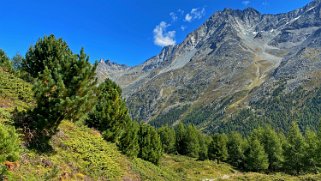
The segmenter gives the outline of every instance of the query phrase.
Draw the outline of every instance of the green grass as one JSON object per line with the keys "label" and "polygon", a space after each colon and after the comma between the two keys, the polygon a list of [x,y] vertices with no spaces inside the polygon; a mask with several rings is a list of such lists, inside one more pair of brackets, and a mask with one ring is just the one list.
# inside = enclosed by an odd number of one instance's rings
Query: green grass
{"label": "green grass", "polygon": [[236,172],[230,165],[224,163],[220,164],[218,164],[215,162],[207,160],[205,161],[197,161],[196,159],[188,157],[176,155],[165,155],[163,159],[161,161],[161,166],[165,167],[170,170],[172,170],[179,176],[180,180],[196,180],[213,179],[217,179],[222,177],[225,175],[232,174]]}
{"label": "green grass", "polygon": [[176,173],[176,172],[165,165],[161,165],[157,166],[149,162],[147,162],[141,159],[137,158],[132,160],[132,170],[139,174],[141,179],[144,180],[156,181],[169,180],[181,180],[181,179],[180,175]]}

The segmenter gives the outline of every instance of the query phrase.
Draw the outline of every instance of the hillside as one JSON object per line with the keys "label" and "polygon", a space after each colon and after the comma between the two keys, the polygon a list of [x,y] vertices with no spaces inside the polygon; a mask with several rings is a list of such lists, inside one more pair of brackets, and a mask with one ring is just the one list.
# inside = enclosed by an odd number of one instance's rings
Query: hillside
{"label": "hillside", "polygon": [[[26,148],[23,144],[23,150],[20,159],[16,163],[14,168],[6,176],[8,180],[201,180],[206,179],[229,180],[309,180],[317,180],[321,178],[319,175],[309,175],[297,177],[280,174],[267,175],[256,173],[250,173],[238,171],[231,166],[225,163],[219,164],[213,161],[198,161],[194,158],[177,155],[165,155],[161,158],[160,165],[158,166],[138,158],[131,159],[121,154],[114,143],[106,142],[98,131],[89,128],[79,123],[75,123],[65,120],[59,125],[59,132],[49,141],[54,151],[47,153],[40,153],[34,150]],[[27,108],[30,106],[29,102],[33,102],[31,89],[29,84],[14,75],[1,70],[0,82],[4,85],[7,85],[5,91],[1,93],[1,100],[5,100],[11,104],[1,105],[1,124],[7,124],[12,111],[16,106],[20,109]],[[20,93],[11,87],[18,83],[22,87],[26,87],[24,93]],[[23,97],[19,99],[19,95]]]}
{"label": "hillside", "polygon": [[[321,0],[314,0],[305,6],[287,13],[273,15],[269,14],[263,14],[251,8],[240,10],[225,9],[212,15],[208,20],[197,29],[189,34],[183,42],[177,45],[166,47],[157,55],[147,60],[143,64],[133,67],[122,66],[109,62],[102,62],[98,65],[97,74],[100,79],[108,77],[112,79],[122,86],[124,96],[134,118],[159,126],[165,124],[175,125],[180,122],[197,124],[199,128],[204,129],[208,132],[220,132],[222,127],[232,127],[236,120],[232,119],[243,109],[249,109],[259,117],[263,115],[269,117],[263,107],[259,109],[256,105],[266,98],[273,100],[273,92],[278,90],[279,84],[284,87],[279,95],[298,92],[301,87],[308,92],[320,87],[320,35],[321,23],[320,18]],[[279,120],[270,120],[275,123]]]}
{"label": "hillside", "polygon": [[156,166],[148,162],[138,158],[134,159],[130,159],[120,153],[115,145],[104,141],[98,132],[82,126],[78,126],[65,120],[60,127],[59,133],[51,140],[55,152],[48,154],[42,154],[29,150],[25,150],[19,162],[20,166],[9,174],[8,180],[174,180],[198,180],[207,179],[230,180],[281,180],[307,180],[305,179],[317,180],[321,178],[319,175],[311,175],[296,177],[283,174],[267,175],[256,173],[243,173],[234,169],[227,164],[217,164],[212,161],[196,161],[195,159],[183,156],[170,155],[166,155],[161,159],[160,166]]}

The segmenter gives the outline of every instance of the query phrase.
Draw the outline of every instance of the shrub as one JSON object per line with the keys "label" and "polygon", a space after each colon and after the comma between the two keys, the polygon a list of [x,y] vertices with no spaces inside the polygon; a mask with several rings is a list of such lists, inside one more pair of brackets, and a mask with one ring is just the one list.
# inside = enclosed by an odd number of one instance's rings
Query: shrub
{"label": "shrub", "polygon": [[16,161],[19,157],[21,148],[20,147],[20,140],[18,135],[13,127],[6,126],[2,124],[0,124],[0,164],[1,162],[0,169],[0,178],[1,180],[1,175],[3,175],[5,171],[6,170],[4,165],[2,165],[3,162],[8,161]]}

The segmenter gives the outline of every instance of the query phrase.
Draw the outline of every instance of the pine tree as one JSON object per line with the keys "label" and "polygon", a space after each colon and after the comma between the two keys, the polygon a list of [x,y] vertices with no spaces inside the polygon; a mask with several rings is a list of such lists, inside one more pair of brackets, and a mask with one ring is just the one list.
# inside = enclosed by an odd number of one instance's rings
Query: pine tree
{"label": "pine tree", "polygon": [[269,162],[269,169],[273,171],[280,169],[282,167],[284,160],[282,142],[281,144],[280,136],[273,130],[271,126],[267,126],[264,130],[261,128],[262,132],[260,140],[261,143],[263,144],[265,152],[267,153]]}
{"label": "pine tree", "polygon": [[47,149],[49,138],[56,133],[59,125],[62,120],[67,119],[73,121],[83,120],[87,114],[87,113],[91,111],[96,101],[96,86],[95,71],[96,65],[92,66],[89,61],[89,57],[85,54],[83,48],[78,55],[73,55],[65,42],[60,39],[56,40],[53,35],[40,40],[27,53],[28,57],[23,63],[31,75],[35,76],[34,86],[35,98],[37,104],[35,108],[27,113],[23,120],[17,120],[16,123],[23,128],[28,128],[25,130],[31,130],[34,136],[31,140],[31,146],[39,147],[37,149]]}
{"label": "pine tree", "polygon": [[285,161],[287,169],[287,171],[292,172],[299,174],[304,166],[304,153],[306,145],[304,138],[301,133],[297,123],[296,122],[292,122],[289,132],[287,137],[288,143],[286,146],[285,155]]}
{"label": "pine tree", "polygon": [[138,156],[143,159],[151,162],[157,165],[158,163],[159,165],[159,159],[161,158],[162,154],[162,146],[159,135],[158,136],[157,132],[154,127],[150,127],[152,126],[146,124],[142,124],[140,127],[139,134],[138,132],[139,138],[140,151],[138,155]]}
{"label": "pine tree", "polygon": [[319,140],[316,133],[310,129],[309,128],[306,132],[306,136],[305,137],[306,143],[304,161],[305,159],[304,165],[304,169],[305,171],[317,173],[318,169],[318,144]]}
{"label": "pine tree", "polygon": [[158,134],[159,134],[161,139],[162,145],[164,152],[170,154],[170,153],[174,153],[176,150],[175,146],[176,140],[175,130],[166,125],[167,126],[162,126],[162,127],[158,129]]}
{"label": "pine tree", "polygon": [[192,157],[197,158],[199,156],[200,146],[199,141],[198,130],[192,125],[188,125],[186,129],[185,135],[185,139],[184,141],[186,146],[185,151],[186,151],[186,155]]}
{"label": "pine tree", "polygon": [[14,71],[13,70],[12,63],[6,53],[1,49],[0,50],[0,67],[2,67],[5,71],[10,72]]}
{"label": "pine tree", "polygon": [[140,150],[139,143],[139,138],[138,133],[139,129],[139,125],[137,122],[133,121],[129,121],[127,124],[123,134],[122,135],[120,139],[118,147],[122,152],[123,153],[129,157],[133,158],[138,156],[139,150]]}
{"label": "pine tree", "polygon": [[92,108],[96,101],[95,96],[96,93],[95,68],[90,65],[89,60],[83,49],[82,49],[78,57],[74,56],[59,63],[57,62],[55,68],[51,70],[46,66],[44,70],[35,83],[34,89],[37,102],[37,108],[40,109],[38,113],[45,113],[45,116],[50,116],[51,121],[67,119],[74,121],[83,118]]}
{"label": "pine tree", "polygon": [[226,160],[228,156],[227,143],[228,139],[226,135],[224,134],[217,134],[212,137],[212,140],[208,148],[208,155],[209,159],[214,160],[216,160],[218,164],[222,161],[226,161]]}
{"label": "pine tree", "polygon": [[199,147],[198,160],[204,160],[208,159],[208,145],[209,145],[211,140],[210,139],[209,137],[205,135],[200,132],[198,133]]}
{"label": "pine tree", "polygon": [[12,59],[13,69],[16,71],[18,71],[22,69],[22,67],[23,57],[19,54],[17,53]]}
{"label": "pine tree", "polygon": [[177,125],[175,132],[176,130],[176,149],[178,153],[182,155],[186,155],[186,143],[185,139],[186,133],[186,129],[183,123],[179,123],[178,126]]}
{"label": "pine tree", "polygon": [[72,52],[65,41],[60,38],[61,39],[55,39],[57,38],[53,35],[49,35],[51,36],[46,36],[38,40],[35,46],[30,47],[26,55],[26,59],[22,62],[22,68],[27,72],[33,77],[36,78],[41,74],[43,73],[46,67],[50,70],[55,70],[57,63],[58,65],[69,61],[65,60],[68,59],[73,56]]}
{"label": "pine tree", "polygon": [[239,168],[243,168],[244,164],[243,165],[245,157],[244,156],[244,150],[246,146],[246,144],[243,139],[240,133],[234,132],[227,137],[229,138],[227,143],[228,155],[228,162],[234,166]]}
{"label": "pine tree", "polygon": [[262,145],[257,137],[252,137],[254,138],[250,138],[249,142],[248,149],[246,152],[246,169],[250,170],[251,171],[262,171],[267,169],[269,165],[268,159],[268,155],[265,153],[263,145]]}
{"label": "pine tree", "polygon": [[316,151],[317,163],[317,168],[321,168],[321,139],[320,141],[321,135],[321,119],[320,119],[318,127],[316,134],[316,135],[318,139],[316,143],[317,145]]}
{"label": "pine tree", "polygon": [[125,101],[122,99],[121,94],[122,93],[120,87],[115,83],[109,79],[106,79],[99,87],[99,93],[97,102],[95,107],[93,111],[89,115],[86,121],[87,125],[95,128],[102,132],[105,139],[111,141],[118,143],[118,141],[124,131],[126,124],[131,121],[126,105]]}

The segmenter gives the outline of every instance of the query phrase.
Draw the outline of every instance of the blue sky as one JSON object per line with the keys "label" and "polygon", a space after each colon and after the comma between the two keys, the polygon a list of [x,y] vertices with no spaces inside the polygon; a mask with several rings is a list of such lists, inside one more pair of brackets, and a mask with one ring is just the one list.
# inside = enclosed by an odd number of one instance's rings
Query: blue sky
{"label": "blue sky", "polygon": [[53,34],[64,39],[75,53],[79,51],[81,47],[85,47],[85,52],[90,55],[91,62],[102,58],[129,65],[136,65],[159,53],[163,46],[181,42],[185,38],[187,34],[193,31],[215,12],[224,8],[243,9],[247,7],[253,7],[263,13],[283,13],[301,7],[311,1],[309,0],[76,0],[57,0],[53,1],[43,0],[5,0],[1,1],[0,28],[0,47],[11,57],[18,53],[24,55],[29,47],[35,43],[37,39],[45,35]]}

